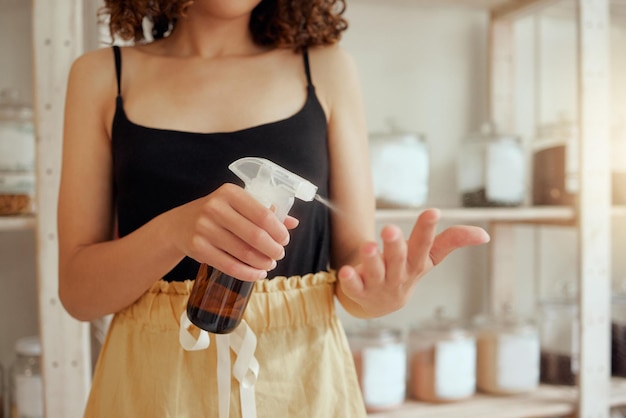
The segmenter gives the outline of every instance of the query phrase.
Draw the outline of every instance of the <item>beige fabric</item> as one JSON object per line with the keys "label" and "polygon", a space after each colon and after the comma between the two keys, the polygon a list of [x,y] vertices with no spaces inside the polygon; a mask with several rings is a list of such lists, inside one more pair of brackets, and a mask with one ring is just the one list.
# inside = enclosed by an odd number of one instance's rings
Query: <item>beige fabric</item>
{"label": "beige fabric", "polygon": [[[258,337],[256,356],[260,364],[259,378],[256,384],[256,401],[259,418],[304,417],[309,418],[358,418],[366,416],[353,362],[343,329],[335,313],[334,300],[335,275],[327,273],[257,281],[244,318]],[[85,418],[212,418],[218,416],[216,371],[216,344],[212,335],[210,348],[195,352],[184,351],[178,342],[179,319],[186,306],[193,281],[167,283],[161,281],[154,284],[150,291],[134,304],[114,317],[96,367]],[[230,418],[240,417],[239,388],[236,381],[232,378]]]}

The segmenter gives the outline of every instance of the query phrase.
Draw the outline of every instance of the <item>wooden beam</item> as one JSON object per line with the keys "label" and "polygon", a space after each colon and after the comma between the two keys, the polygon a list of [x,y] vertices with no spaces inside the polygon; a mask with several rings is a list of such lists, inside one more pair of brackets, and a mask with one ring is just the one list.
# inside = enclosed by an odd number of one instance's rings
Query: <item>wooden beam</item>
{"label": "wooden beam", "polygon": [[611,314],[610,309],[611,291],[610,264],[611,248],[611,204],[609,139],[610,91],[610,31],[609,0],[578,0],[579,97],[580,133],[580,189],[578,203],[579,207],[580,301],[580,364],[579,379],[580,395],[578,412],[580,417],[609,418],[610,346],[611,342],[610,327]]}
{"label": "wooden beam", "polygon": [[514,306],[514,294],[516,274],[515,257],[516,245],[515,247],[514,224],[508,223],[492,222],[489,229],[492,240],[489,247],[490,251],[489,282],[488,299],[489,313],[493,315],[501,315],[505,306]]}
{"label": "wooden beam", "polygon": [[511,20],[518,19],[524,16],[535,13],[549,6],[558,2],[560,0],[508,0],[510,1],[500,2],[491,7],[491,16],[492,20]]}
{"label": "wooden beam", "polygon": [[75,58],[83,52],[83,0],[33,0],[34,103],[37,141],[37,245],[40,333],[43,347],[42,364],[46,417],[82,418],[91,378],[91,363],[89,345],[89,329],[87,324],[76,321],[68,315],[58,299],[58,251],[56,219],[57,194],[60,177],[60,171],[64,105],[67,79],[71,65]]}

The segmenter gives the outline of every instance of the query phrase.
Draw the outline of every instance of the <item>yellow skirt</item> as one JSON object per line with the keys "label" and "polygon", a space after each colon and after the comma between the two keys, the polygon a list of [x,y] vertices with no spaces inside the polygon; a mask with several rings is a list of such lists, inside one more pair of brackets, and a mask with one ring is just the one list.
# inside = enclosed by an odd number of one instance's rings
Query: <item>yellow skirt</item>
{"label": "yellow skirt", "polygon": [[[261,366],[254,391],[258,418],[285,418],[289,417],[322,418],[360,418],[366,415],[353,361],[342,326],[336,315],[334,301],[335,275],[327,273],[319,273],[300,277],[278,278],[256,282],[244,319],[258,338],[255,355]],[[217,359],[214,335],[208,349],[200,351],[184,351],[179,342],[179,320],[186,307],[193,281],[171,283],[159,281],[138,301],[114,317],[99,357],[84,418],[218,418]],[[238,383],[231,378],[230,418],[241,417]]]}

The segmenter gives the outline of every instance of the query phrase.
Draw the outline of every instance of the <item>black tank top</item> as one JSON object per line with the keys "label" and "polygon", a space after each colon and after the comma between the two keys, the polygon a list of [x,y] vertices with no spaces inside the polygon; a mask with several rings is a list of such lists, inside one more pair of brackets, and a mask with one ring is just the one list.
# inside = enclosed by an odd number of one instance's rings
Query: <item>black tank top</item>
{"label": "black tank top", "polygon": [[[303,53],[307,82],[307,97],[304,105],[295,115],[282,120],[228,133],[199,133],[157,129],[138,125],[129,120],[125,112],[121,92],[122,61],[119,47],[114,46],[118,93],[112,128],[112,143],[114,190],[119,236],[123,237],[137,229],[158,215],[175,207],[206,195],[227,182],[243,185],[241,180],[227,168],[230,163],[241,157],[252,156],[269,159],[315,184],[321,197],[329,197],[329,171],[326,117],[312,85],[307,51]],[[309,274],[328,269],[330,237],[329,214],[327,208],[318,202],[303,202],[297,199],[289,214],[300,220],[300,224],[291,234],[285,257],[269,275],[273,277]],[[186,258],[162,278],[167,281],[182,281],[195,278],[200,264],[191,258]]]}

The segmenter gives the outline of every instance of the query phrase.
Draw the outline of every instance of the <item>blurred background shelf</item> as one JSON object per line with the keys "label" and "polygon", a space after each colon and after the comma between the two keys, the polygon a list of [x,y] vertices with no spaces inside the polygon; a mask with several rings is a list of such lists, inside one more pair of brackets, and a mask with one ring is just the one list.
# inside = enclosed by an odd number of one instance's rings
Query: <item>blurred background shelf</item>
{"label": "blurred background shelf", "polygon": [[[574,414],[578,395],[577,387],[541,385],[538,390],[531,393],[522,395],[497,397],[485,395],[478,395],[466,401],[448,404],[429,404],[412,401],[407,403],[397,410],[388,412],[372,413],[367,416],[374,418],[418,418],[422,417],[435,418],[461,417],[466,418],[515,418],[568,416]],[[626,379],[618,378],[613,378],[610,399],[611,406],[618,406],[626,404]]]}
{"label": "blurred background shelf", "polygon": [[[440,208],[442,221],[459,222],[504,222],[550,224],[573,224],[576,220],[576,208],[565,206],[527,206],[525,207],[497,208]],[[377,223],[394,222],[413,222],[425,208],[379,208],[376,212],[376,219]],[[613,217],[626,217],[626,206],[612,206],[611,213]]]}
{"label": "blurred background shelf", "polygon": [[[575,211],[573,207],[557,206],[546,206],[542,207],[488,208],[441,208],[441,221],[480,222],[490,222],[494,221],[505,222],[534,222],[538,223],[571,222],[575,221]],[[415,220],[424,209],[415,208],[417,209],[378,209],[376,213],[376,218],[377,222],[410,222]],[[626,213],[626,208],[623,208],[625,215]]]}
{"label": "blurred background shelf", "polygon": [[36,225],[36,219],[35,215],[21,215],[19,216],[0,216],[0,232],[2,231],[25,230],[34,229]]}

